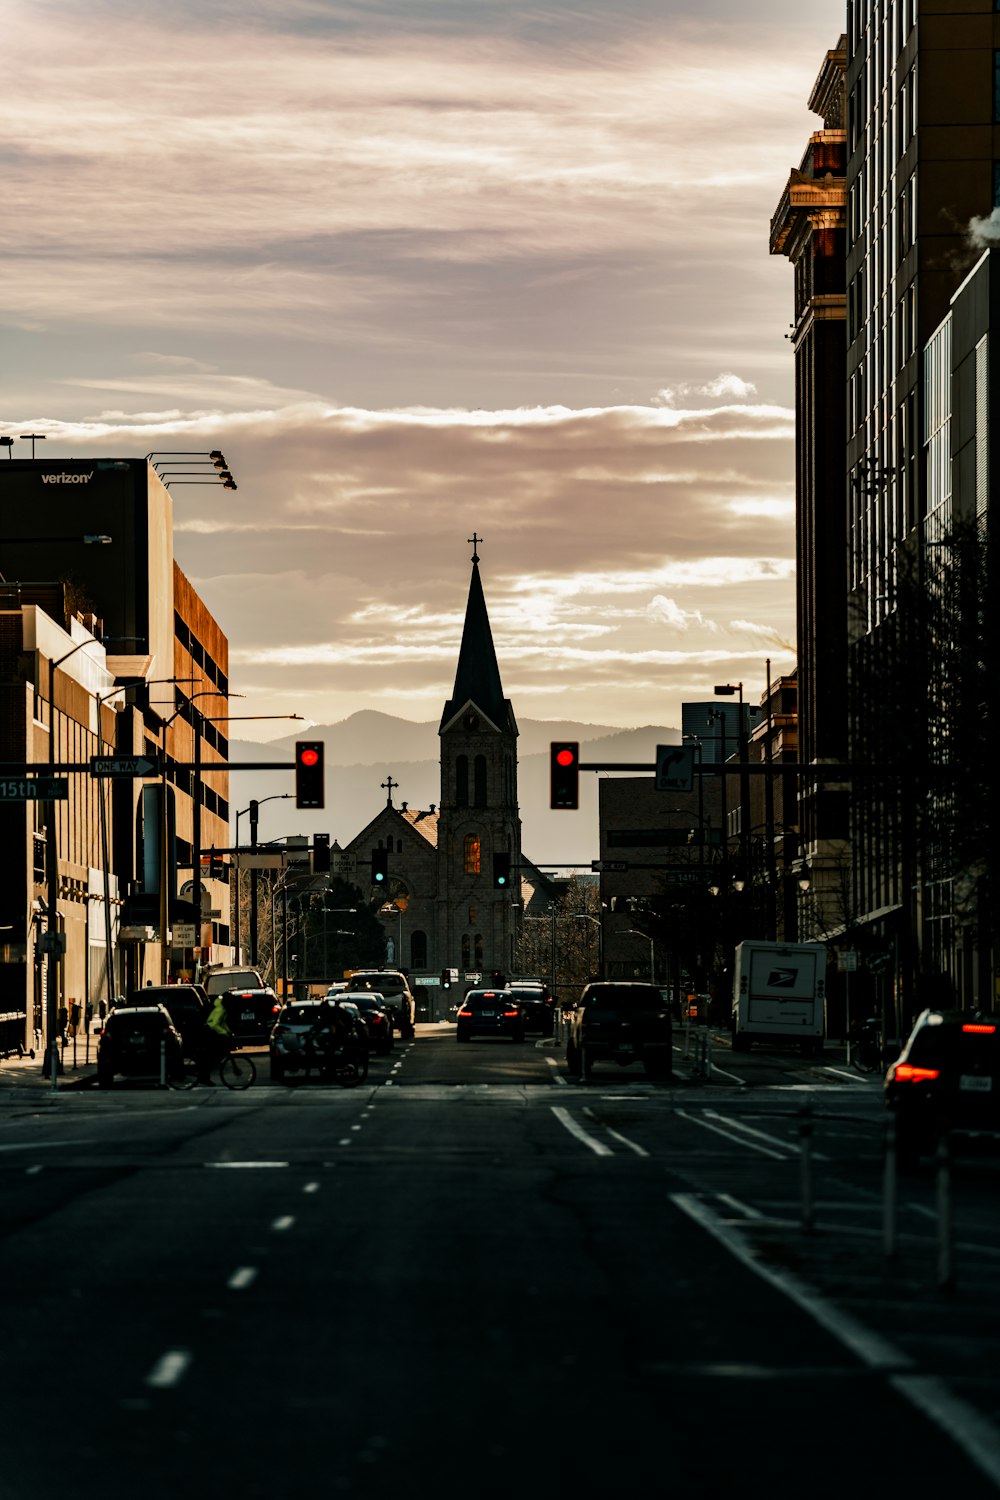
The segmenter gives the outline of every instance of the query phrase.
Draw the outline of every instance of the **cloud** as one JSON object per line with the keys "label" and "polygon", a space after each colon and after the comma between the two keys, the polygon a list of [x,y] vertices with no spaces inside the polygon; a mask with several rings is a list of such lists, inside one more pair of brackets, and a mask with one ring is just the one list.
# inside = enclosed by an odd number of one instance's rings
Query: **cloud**
{"label": "cloud", "polygon": [[688,382],[676,386],[663,388],[657,392],[653,399],[653,404],[674,407],[678,401],[699,397],[744,400],[757,393],[757,386],[730,372],[726,372],[707,382],[700,384]]}

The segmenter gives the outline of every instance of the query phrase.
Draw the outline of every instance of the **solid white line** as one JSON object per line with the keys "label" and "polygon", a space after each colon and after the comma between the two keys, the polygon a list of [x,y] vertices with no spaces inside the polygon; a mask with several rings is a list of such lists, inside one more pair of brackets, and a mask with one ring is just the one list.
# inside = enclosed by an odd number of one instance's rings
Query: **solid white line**
{"label": "solid white line", "polygon": [[643,1157],[647,1157],[651,1154],[638,1144],[632,1141],[609,1126],[605,1126],[605,1128],[611,1136],[639,1156]]}
{"label": "solid white line", "polygon": [[909,1369],[913,1363],[911,1358],[887,1340],[865,1328],[851,1316],[837,1308],[790,1273],[756,1260],[745,1245],[741,1235],[719,1219],[713,1211],[691,1194],[670,1194],[671,1201],[722,1244],[737,1260],[787,1296],[862,1360],[870,1368],[888,1370]]}
{"label": "solid white line", "polygon": [[179,1383],[191,1361],[192,1357],[189,1351],[181,1350],[171,1350],[163,1354],[146,1378],[146,1385],[157,1388],[169,1388]]}
{"label": "solid white line", "polygon": [[760,1212],[729,1194],[717,1194],[719,1200],[727,1204],[743,1216],[750,1219],[761,1219],[765,1216]]}
{"label": "solid white line", "polygon": [[[749,1135],[758,1137],[793,1154],[798,1154],[799,1147],[793,1142],[789,1142],[753,1127],[736,1118],[722,1115],[713,1110],[706,1110],[705,1114],[728,1125],[733,1129],[744,1131]],[[818,1160],[826,1160],[830,1159],[823,1153],[814,1150],[813,1157]]]}
{"label": "solid white line", "polygon": [[246,1161],[211,1161],[203,1164],[206,1168],[221,1169],[258,1169],[287,1168],[290,1164],[286,1161],[273,1161],[263,1160],[255,1161],[250,1160]]}
{"label": "solid white line", "polygon": [[855,1083],[859,1083],[863,1081],[857,1073],[849,1073],[843,1070],[830,1066],[826,1066],[821,1070],[839,1077],[847,1078]]}
{"label": "solid white line", "polygon": [[1000,1435],[995,1427],[984,1418],[983,1414],[949,1391],[936,1376],[896,1375],[890,1378],[890,1384],[936,1424],[987,1476],[995,1485],[1000,1486]]}
{"label": "solid white line", "polygon": [[0,1145],[0,1151],[9,1152],[24,1150],[31,1150],[91,1144],[92,1140],[68,1140],[26,1141],[22,1143],[16,1143]]}
{"label": "solid white line", "polygon": [[286,1231],[294,1224],[295,1220],[293,1216],[287,1215],[279,1217],[273,1221],[271,1227],[273,1231],[280,1232]]}
{"label": "solid white line", "polygon": [[560,1107],[550,1106],[552,1113],[569,1132],[580,1140],[599,1156],[614,1156],[611,1148],[589,1135],[567,1110]]}
{"label": "solid white line", "polygon": [[713,1060],[710,1064],[711,1072],[718,1073],[739,1083],[741,1087],[747,1088],[748,1084],[746,1080],[718,1066]]}
{"label": "solid white line", "polygon": [[257,1277],[258,1271],[253,1267],[240,1267],[232,1273],[227,1282],[228,1289],[241,1290],[249,1288]]}
{"label": "solid white line", "polygon": [[787,1152],[778,1152],[757,1144],[743,1136],[734,1133],[711,1123],[697,1114],[691,1114],[681,1109],[677,1109],[677,1115],[742,1146],[777,1160],[786,1161],[790,1159]]}

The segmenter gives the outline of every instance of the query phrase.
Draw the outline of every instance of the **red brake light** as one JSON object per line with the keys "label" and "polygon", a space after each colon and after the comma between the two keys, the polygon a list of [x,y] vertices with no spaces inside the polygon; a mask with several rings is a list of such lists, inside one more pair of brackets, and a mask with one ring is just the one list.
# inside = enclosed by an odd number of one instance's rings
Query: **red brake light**
{"label": "red brake light", "polygon": [[466,1017],[470,1017],[472,1013],[471,1009],[467,1008],[462,1008],[458,1013],[459,1016]]}
{"label": "red brake light", "polygon": [[505,1010],[503,1014],[506,1017],[514,1017],[518,1016],[519,1012],[516,1008],[512,1010]]}
{"label": "red brake light", "polygon": [[996,1030],[996,1026],[992,1024],[976,1023],[967,1023],[962,1026],[962,1032],[982,1034],[993,1034]]}
{"label": "red brake light", "polygon": [[940,1077],[940,1070],[920,1067],[905,1063],[897,1063],[893,1075],[894,1081],[903,1082],[912,1082],[931,1081]]}

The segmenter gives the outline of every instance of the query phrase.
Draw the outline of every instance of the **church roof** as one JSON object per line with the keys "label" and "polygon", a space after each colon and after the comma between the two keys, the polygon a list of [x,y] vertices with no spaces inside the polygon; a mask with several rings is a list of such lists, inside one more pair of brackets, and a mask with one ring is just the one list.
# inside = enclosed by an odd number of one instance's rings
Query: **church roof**
{"label": "church roof", "polygon": [[504,695],[479,571],[478,558],[474,557],[466,614],[452,698],[446,703],[441,723],[442,730],[470,700],[499,730],[516,730],[511,705]]}

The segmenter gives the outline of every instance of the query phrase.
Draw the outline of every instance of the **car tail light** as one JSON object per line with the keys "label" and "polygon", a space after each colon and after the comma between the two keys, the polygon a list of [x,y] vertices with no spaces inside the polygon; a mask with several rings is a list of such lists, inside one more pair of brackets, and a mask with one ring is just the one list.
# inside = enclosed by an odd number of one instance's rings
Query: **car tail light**
{"label": "car tail light", "polygon": [[278,1004],[273,1004],[271,1014],[276,1015],[280,1012],[281,1006]]}
{"label": "car tail light", "polygon": [[940,1070],[920,1067],[906,1063],[896,1063],[893,1077],[896,1082],[920,1082],[936,1080],[940,1075]]}
{"label": "car tail light", "polygon": [[967,1023],[962,1025],[962,1031],[967,1033],[988,1034],[993,1034],[996,1030],[996,1026],[992,1024],[978,1023]]}
{"label": "car tail light", "polygon": [[512,1017],[516,1017],[519,1015],[519,1011],[516,1008],[511,1010],[505,1010],[503,1013],[504,1017],[508,1018]]}
{"label": "car tail light", "polygon": [[463,1008],[457,1013],[461,1017],[471,1017],[472,1013],[471,1009],[467,1008]]}

